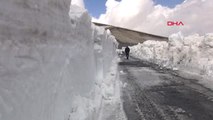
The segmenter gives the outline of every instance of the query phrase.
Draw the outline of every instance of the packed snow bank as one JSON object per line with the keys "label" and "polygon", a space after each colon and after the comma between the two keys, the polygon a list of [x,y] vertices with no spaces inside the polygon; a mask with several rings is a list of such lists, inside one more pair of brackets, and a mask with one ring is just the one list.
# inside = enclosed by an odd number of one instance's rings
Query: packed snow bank
{"label": "packed snow bank", "polygon": [[97,83],[96,89],[93,94],[95,95],[96,100],[92,101],[98,106],[96,110],[95,111],[96,113],[92,120],[105,120],[103,119],[99,119],[102,118],[102,113],[107,114],[106,112],[110,113],[110,111],[103,111],[103,110],[105,106],[105,101],[108,100],[113,103],[117,103],[120,102],[120,99],[117,99],[120,91],[119,89],[120,89],[117,77],[117,66],[118,58],[114,56],[117,56],[116,49],[118,45],[115,39],[111,34],[109,30],[105,31],[105,28],[92,26],[94,27],[93,36],[95,36],[94,39],[95,46],[94,47],[95,51],[96,75],[96,85]]}
{"label": "packed snow bank", "polygon": [[115,55],[115,51],[116,45],[115,40],[108,32],[96,27],[91,24],[91,19],[86,10],[80,8],[76,6],[70,6],[70,0],[2,0],[0,3],[0,12],[1,16],[0,23],[0,120],[72,120],[95,119],[99,110],[101,104],[102,94],[97,90],[100,90],[105,76],[109,70],[112,61]]}
{"label": "packed snow bank", "polygon": [[144,60],[153,62],[165,67],[171,68],[173,69],[182,71],[199,75],[205,75],[203,76],[207,78],[209,77],[213,77],[213,34],[207,34],[204,36],[200,36],[197,34],[192,35],[187,37],[183,37],[182,33],[178,33],[170,36],[168,42],[153,41],[151,40],[144,42],[143,44],[139,44],[135,46],[131,47],[131,54],[136,57],[140,58]]}
{"label": "packed snow bank", "polygon": [[107,73],[106,76],[105,80],[102,85],[102,92],[103,98],[101,102],[101,107],[99,116],[97,120],[127,120],[126,116],[123,109],[123,105],[120,96],[120,86],[121,82],[119,80],[119,76],[117,68],[118,64],[117,65],[118,58],[116,61],[116,58],[113,62],[113,64],[110,69],[110,72]]}

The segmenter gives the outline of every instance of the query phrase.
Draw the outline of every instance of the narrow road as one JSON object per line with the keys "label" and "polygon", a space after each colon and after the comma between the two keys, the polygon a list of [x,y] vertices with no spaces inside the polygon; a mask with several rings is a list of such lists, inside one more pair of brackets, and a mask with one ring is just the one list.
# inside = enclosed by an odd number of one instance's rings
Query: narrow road
{"label": "narrow road", "polygon": [[120,79],[123,83],[121,88],[122,92],[123,107],[128,120],[213,120],[213,91],[197,83],[196,80],[186,79],[179,76],[172,71],[166,70],[167,69],[162,69],[155,65],[140,61],[136,59],[131,58],[130,60],[123,59],[119,64],[120,75]]}

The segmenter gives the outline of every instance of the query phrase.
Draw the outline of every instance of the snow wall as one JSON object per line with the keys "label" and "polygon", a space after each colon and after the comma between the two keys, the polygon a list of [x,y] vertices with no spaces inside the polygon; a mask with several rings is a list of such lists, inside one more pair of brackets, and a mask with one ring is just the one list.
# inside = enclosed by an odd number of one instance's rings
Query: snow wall
{"label": "snow wall", "polygon": [[213,77],[213,34],[207,34],[204,36],[200,36],[197,34],[191,35],[187,37],[184,37],[179,31],[179,33],[171,35],[168,42],[153,41],[151,40],[147,41],[142,44],[139,44],[133,47],[131,47],[131,54],[136,57],[140,58],[144,60],[153,62],[165,67],[172,68],[170,69],[178,70],[193,74],[205,76],[205,77],[209,78]]}
{"label": "snow wall", "polygon": [[102,98],[102,94],[97,90],[101,90],[101,85],[110,66],[112,61],[116,54],[115,51],[117,44],[109,32],[101,28],[96,27],[91,23],[91,19],[86,10],[80,8],[76,6],[70,6],[70,0],[1,0],[0,3],[0,120],[76,120],[91,119],[93,120],[97,117]]}

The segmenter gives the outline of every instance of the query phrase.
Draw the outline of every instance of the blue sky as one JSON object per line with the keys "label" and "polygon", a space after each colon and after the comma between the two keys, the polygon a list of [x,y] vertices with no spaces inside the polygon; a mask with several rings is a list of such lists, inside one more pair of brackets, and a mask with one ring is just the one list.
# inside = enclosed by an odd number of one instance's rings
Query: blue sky
{"label": "blue sky", "polygon": [[105,6],[106,0],[84,0],[84,3],[86,8],[89,12],[91,16],[98,18],[100,14],[105,13],[106,10]]}
{"label": "blue sky", "polygon": [[153,0],[156,4],[160,4],[164,6],[166,6],[172,8],[173,8],[178,4],[182,3],[184,0]]}
{"label": "blue sky", "polygon": [[[89,12],[91,16],[98,18],[100,14],[105,13],[106,9],[105,6],[106,0],[84,0],[85,6],[86,8]],[[176,7],[174,6],[181,3],[185,0],[153,0],[156,4],[160,4],[164,6],[166,6],[171,8]]]}

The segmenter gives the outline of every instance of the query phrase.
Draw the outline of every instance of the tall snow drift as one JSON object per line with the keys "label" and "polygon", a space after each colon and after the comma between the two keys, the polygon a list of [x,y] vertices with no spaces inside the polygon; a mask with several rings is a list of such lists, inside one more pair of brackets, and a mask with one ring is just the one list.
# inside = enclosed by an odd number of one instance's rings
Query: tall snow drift
{"label": "tall snow drift", "polygon": [[133,47],[131,47],[131,54],[144,60],[151,61],[153,62],[169,68],[178,69],[186,72],[198,74],[196,75],[204,75],[207,77],[213,77],[213,34],[211,33],[207,34],[204,36],[200,36],[197,34],[192,35],[187,37],[183,37],[182,33],[178,33],[170,36],[168,42],[164,42],[154,41],[150,40],[143,43],[144,44],[139,44]]}
{"label": "tall snow drift", "polygon": [[101,81],[108,70],[112,61],[116,45],[112,36],[105,31],[92,25],[91,24],[91,19],[86,10],[80,8],[76,6],[70,6],[70,0],[1,0],[0,5],[0,120],[66,120],[73,119],[78,120],[95,117],[95,115],[90,114],[95,112],[101,104],[95,104],[94,101],[100,101],[101,97],[96,91],[100,86]]}

